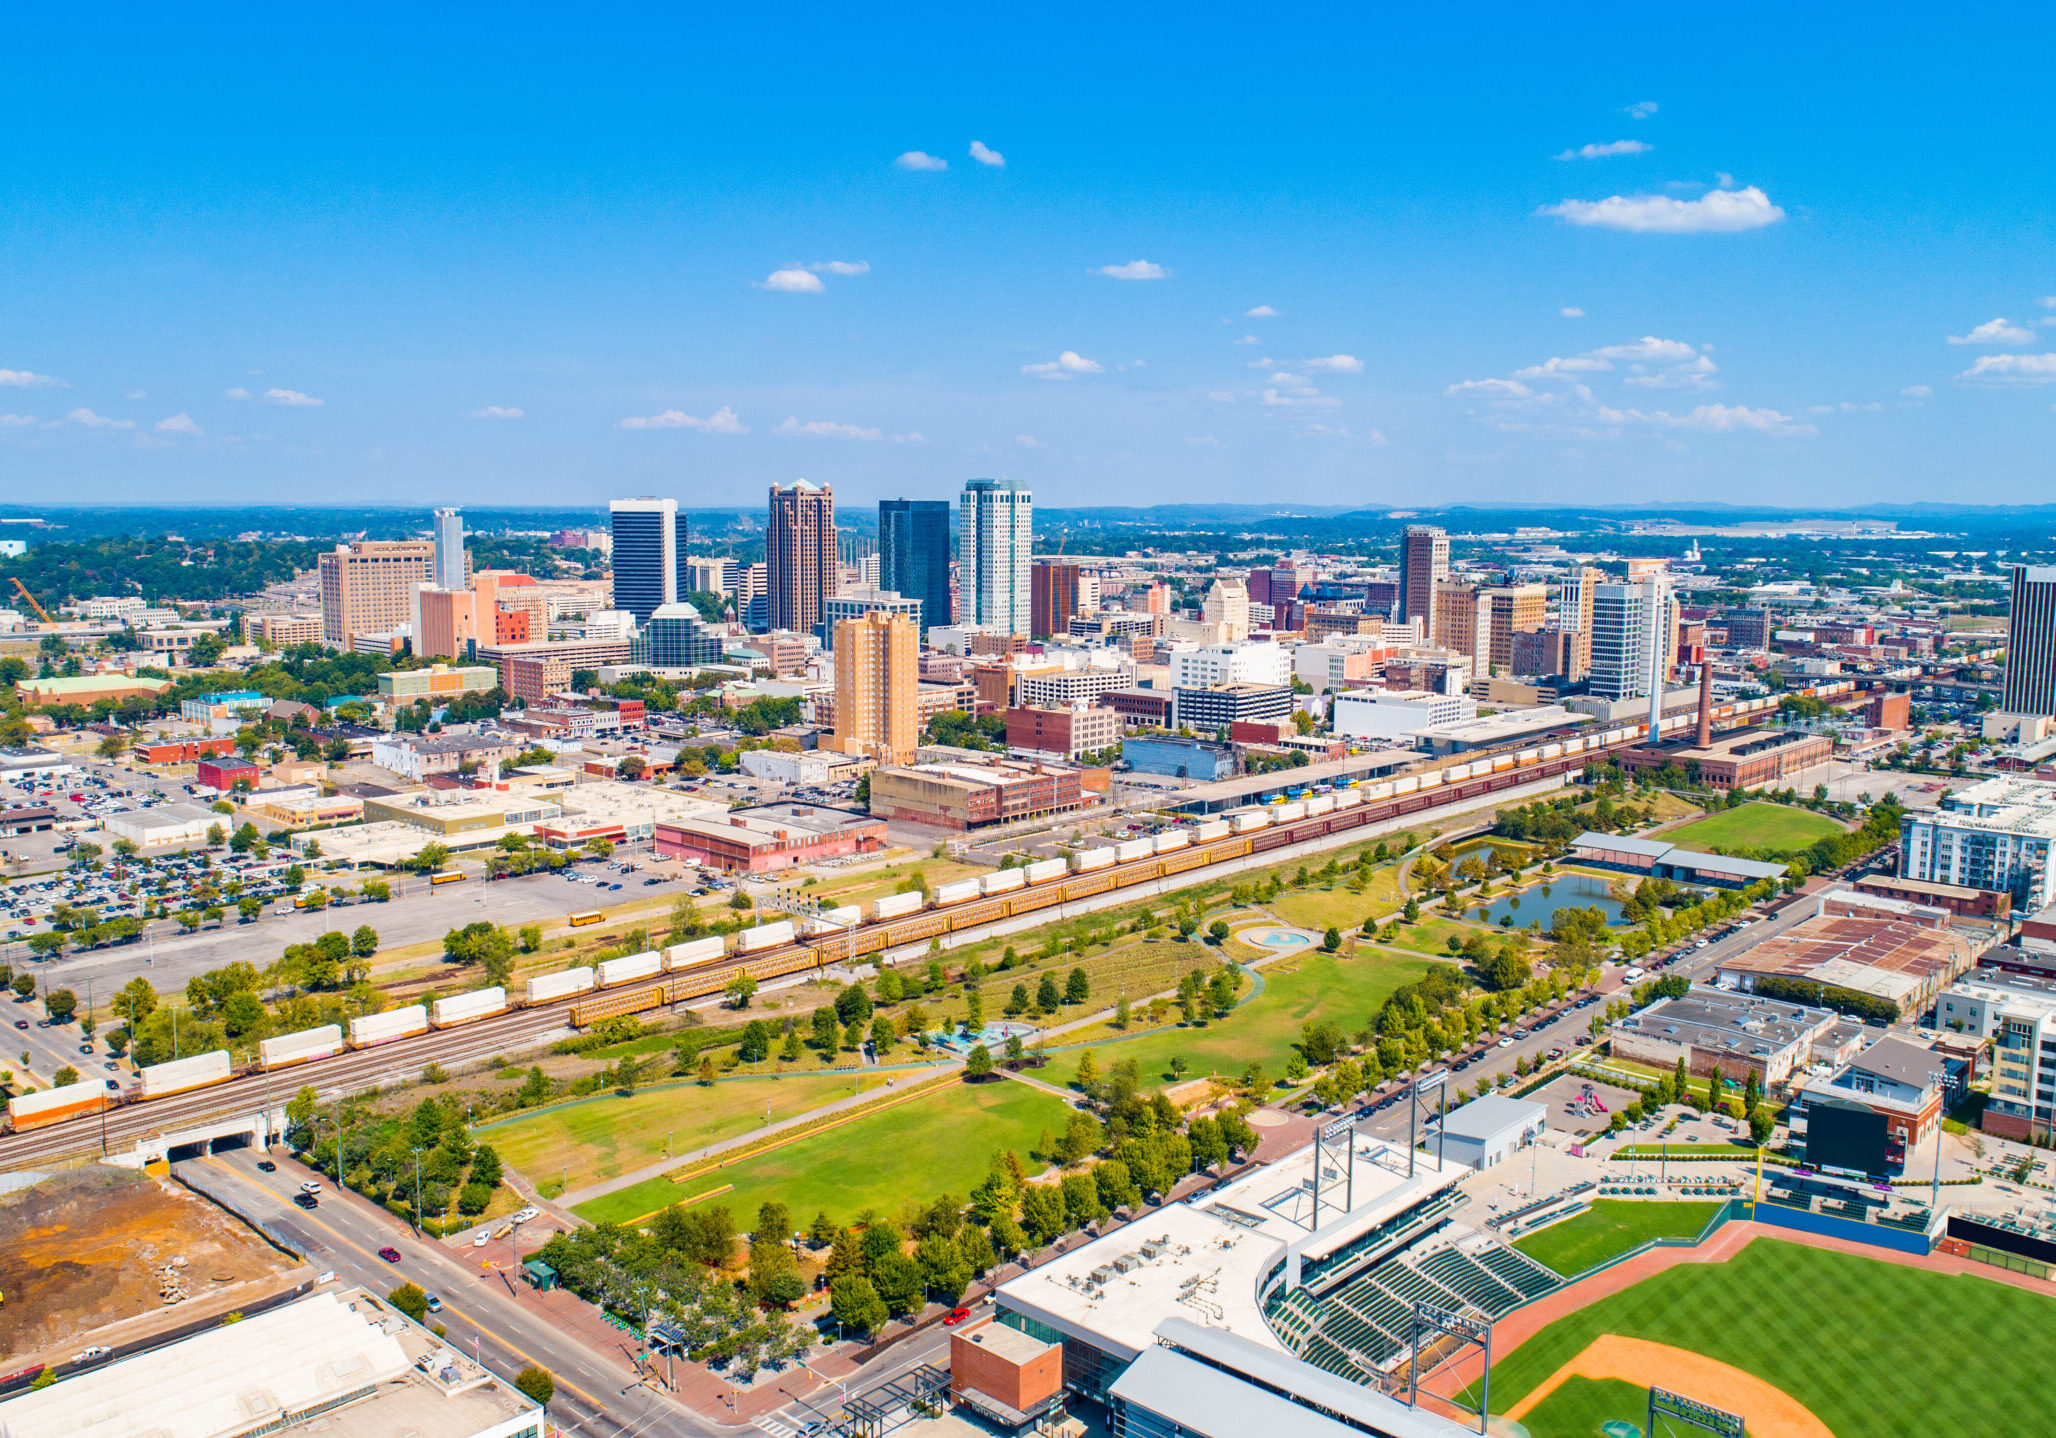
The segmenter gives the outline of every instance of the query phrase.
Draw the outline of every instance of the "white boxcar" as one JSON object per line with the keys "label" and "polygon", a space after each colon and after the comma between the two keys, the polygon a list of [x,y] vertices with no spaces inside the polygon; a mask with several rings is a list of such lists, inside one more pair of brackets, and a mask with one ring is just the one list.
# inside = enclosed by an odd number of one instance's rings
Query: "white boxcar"
{"label": "white boxcar", "polygon": [[781,920],[741,931],[739,935],[739,948],[741,952],[755,952],[790,943],[795,939],[795,926],[791,920]]}
{"label": "white boxcar", "polygon": [[1154,836],[1154,853],[1164,853],[1188,847],[1191,841],[1190,835],[1181,829],[1162,832]]}
{"label": "white boxcar", "polygon": [[1154,841],[1149,837],[1121,841],[1114,846],[1114,858],[1116,863],[1124,863],[1145,857],[1154,852]]}
{"label": "white boxcar", "polygon": [[645,951],[635,954],[602,961],[597,967],[596,976],[600,987],[607,988],[660,974],[664,968],[664,956],[658,951]]}
{"label": "white boxcar", "polygon": [[1086,872],[1109,867],[1114,863],[1115,852],[1112,846],[1098,846],[1078,851],[1072,858],[1072,867],[1079,872]]}
{"label": "white boxcar", "polygon": [[342,1051],[344,1047],[340,1025],[331,1024],[263,1040],[259,1046],[261,1060],[267,1070],[284,1065],[324,1058]]}
{"label": "white boxcar", "polygon": [[974,877],[939,885],[934,892],[934,901],[937,906],[959,903],[976,897],[979,892],[979,880]]}
{"label": "white boxcar", "polygon": [[8,1117],[12,1130],[17,1133],[85,1114],[97,1113],[105,1107],[109,1094],[105,1081],[99,1078],[89,1078],[78,1082],[11,1098],[8,1103]]}
{"label": "white boxcar", "polygon": [[141,1068],[140,1097],[152,1099],[226,1080],[231,1077],[232,1069],[229,1054],[221,1050]]}
{"label": "white boxcar", "polygon": [[1022,870],[1026,883],[1033,885],[1051,881],[1065,875],[1068,871],[1068,865],[1063,858],[1052,858],[1031,863]]}
{"label": "white boxcar", "polygon": [[527,981],[526,1000],[531,1004],[559,999],[590,990],[595,986],[595,973],[591,966],[581,966],[552,974],[532,978]]}
{"label": "white boxcar", "polygon": [[670,946],[666,951],[666,965],[669,970],[678,971],[717,961],[725,956],[726,949],[725,940],[719,935],[691,940]]}
{"label": "white boxcar", "polygon": [[1192,828],[1192,838],[1195,843],[1206,844],[1227,836],[1232,832],[1232,825],[1226,819],[1205,820]]}
{"label": "white boxcar", "polygon": [[924,905],[923,897],[917,890],[880,897],[872,903],[873,920],[883,920],[902,916],[916,912]]}
{"label": "white boxcar", "polygon": [[1027,882],[1025,872],[1021,867],[994,871],[979,877],[979,893],[989,895],[1007,892],[1024,887]]}
{"label": "white boxcar", "polygon": [[427,1011],[424,1005],[416,1004],[380,1013],[353,1018],[350,1024],[350,1040],[353,1048],[360,1048],[425,1032],[429,1028]]}
{"label": "white boxcar", "polygon": [[431,1016],[434,1026],[439,1028],[477,1020],[502,1012],[507,1008],[506,996],[503,987],[495,986],[438,1000],[434,1003]]}

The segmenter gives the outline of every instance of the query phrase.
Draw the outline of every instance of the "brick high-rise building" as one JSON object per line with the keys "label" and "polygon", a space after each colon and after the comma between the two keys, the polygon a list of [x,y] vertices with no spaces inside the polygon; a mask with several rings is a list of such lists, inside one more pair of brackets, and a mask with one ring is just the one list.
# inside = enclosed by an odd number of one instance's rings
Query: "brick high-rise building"
{"label": "brick high-rise building", "polygon": [[1031,637],[1038,639],[1067,635],[1070,620],[1079,613],[1079,583],[1081,566],[1077,562],[1058,559],[1040,559],[1033,562],[1031,577]]}
{"label": "brick high-rise building", "polygon": [[1515,636],[1540,630],[1546,622],[1548,602],[1547,587],[1537,584],[1493,587],[1480,592],[1480,627],[1488,639],[1488,652],[1474,656],[1482,668],[1487,662],[1501,673],[1513,672]]}
{"label": "brick high-rise building", "polygon": [[435,557],[433,541],[363,541],[341,544],[319,556],[319,577],[324,643],[348,651],[358,635],[388,632],[412,623],[415,586],[432,582]]}
{"label": "brick high-rise building", "polygon": [[1482,668],[1490,648],[1490,636],[1485,624],[1486,606],[1477,587],[1465,583],[1445,580],[1436,585],[1430,620],[1433,643],[1473,658],[1475,668]]}
{"label": "brick high-rise building", "polygon": [[767,616],[770,629],[812,633],[822,620],[822,601],[836,591],[839,566],[832,486],[816,486],[802,479],[789,488],[773,485],[770,490],[766,553]]}
{"label": "brick high-rise building", "polygon": [[1449,547],[1446,532],[1439,527],[1411,525],[1404,530],[1401,543],[1399,617],[1402,622],[1417,618],[1422,621],[1424,642],[1442,642],[1435,629],[1436,593],[1438,584],[1446,580],[1449,566]]}
{"label": "brick high-rise building", "polygon": [[904,765],[913,761],[920,736],[916,712],[919,640],[917,627],[906,615],[873,610],[838,623],[835,646],[835,710],[834,747],[842,753],[869,758],[888,765]]}

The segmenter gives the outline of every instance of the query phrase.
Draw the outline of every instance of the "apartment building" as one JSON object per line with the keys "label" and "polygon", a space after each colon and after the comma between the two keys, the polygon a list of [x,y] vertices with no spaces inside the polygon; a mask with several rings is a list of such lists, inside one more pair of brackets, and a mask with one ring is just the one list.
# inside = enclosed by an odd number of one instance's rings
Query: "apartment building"
{"label": "apartment building", "polygon": [[789,487],[771,486],[766,551],[769,627],[806,634],[814,632],[822,621],[824,600],[836,591],[839,571],[833,486],[819,486],[802,479]]}
{"label": "apartment building", "polygon": [[838,622],[835,651],[835,720],[833,746],[840,752],[892,765],[907,764],[914,758],[920,730],[916,717],[919,635],[917,623],[909,614],[873,610]]}

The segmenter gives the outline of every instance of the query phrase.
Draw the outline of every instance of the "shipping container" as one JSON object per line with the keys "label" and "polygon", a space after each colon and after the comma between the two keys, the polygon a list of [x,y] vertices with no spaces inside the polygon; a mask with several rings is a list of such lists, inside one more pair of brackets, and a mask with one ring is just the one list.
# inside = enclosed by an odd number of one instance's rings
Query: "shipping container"
{"label": "shipping container", "polygon": [[1154,841],[1150,838],[1145,837],[1118,842],[1114,847],[1114,859],[1116,863],[1125,863],[1148,856],[1154,852]]}
{"label": "shipping container", "polygon": [[916,912],[923,906],[924,898],[918,891],[912,891],[885,896],[873,901],[872,912],[874,920],[883,920],[907,915]]}
{"label": "shipping container", "polygon": [[1022,871],[1026,882],[1031,885],[1044,883],[1064,876],[1068,871],[1068,865],[1062,857],[1032,862]]}
{"label": "shipping container", "polygon": [[12,1097],[8,1103],[8,1118],[12,1132],[19,1133],[82,1115],[97,1113],[107,1106],[111,1095],[106,1080],[91,1078],[50,1089]]}
{"label": "shipping container", "polygon": [[284,1065],[324,1058],[342,1051],[344,1047],[341,1026],[331,1024],[263,1040],[259,1043],[260,1059],[267,1070]]}
{"label": "shipping container", "polygon": [[1268,827],[1272,821],[1272,817],[1268,810],[1260,808],[1232,811],[1228,817],[1233,832],[1239,834],[1248,833]]}
{"label": "shipping container", "polygon": [[989,895],[1009,892],[1026,886],[1026,874],[1020,867],[990,872],[979,877],[979,893]]}
{"label": "shipping container", "polygon": [[1516,764],[1515,757],[1511,755],[1499,755],[1490,760],[1490,768],[1492,772],[1504,772],[1513,770]]}
{"label": "shipping container", "polygon": [[353,1018],[350,1023],[350,1039],[353,1048],[360,1048],[426,1032],[429,1026],[426,1006],[416,1004],[380,1013]]}
{"label": "shipping container", "polygon": [[1545,761],[1561,757],[1565,751],[1565,746],[1561,743],[1553,743],[1542,746],[1539,752],[1540,758]]}
{"label": "shipping container", "polygon": [[431,1017],[434,1026],[440,1028],[477,1020],[502,1012],[508,1007],[504,989],[496,986],[434,1001]]}
{"label": "shipping container", "polygon": [[1303,801],[1292,801],[1272,805],[1270,810],[1273,823],[1280,825],[1296,822],[1306,816],[1306,807]]}
{"label": "shipping container", "polygon": [[939,906],[963,902],[976,897],[979,892],[979,881],[974,877],[939,885],[934,892],[934,903]]}
{"label": "shipping container", "polygon": [[756,952],[793,942],[795,938],[795,927],[791,920],[781,920],[741,931],[739,935],[739,947],[741,952]]}
{"label": "shipping container", "polygon": [[1333,794],[1335,809],[1343,810],[1360,806],[1364,802],[1365,796],[1361,787],[1352,787]]}
{"label": "shipping container", "polygon": [[596,980],[600,987],[607,988],[653,976],[664,971],[664,956],[658,951],[647,951],[636,954],[602,961],[596,967]]}
{"label": "shipping container", "polygon": [[701,966],[725,958],[726,945],[723,937],[717,935],[690,940],[670,946],[666,951],[666,968],[674,972]]}
{"label": "shipping container", "polygon": [[1195,843],[1209,843],[1229,835],[1232,831],[1232,824],[1224,819],[1215,819],[1201,822],[1192,828],[1192,837]]}
{"label": "shipping container", "polygon": [[1184,828],[1157,833],[1154,837],[1154,852],[1161,854],[1187,848],[1191,842],[1191,835]]}
{"label": "shipping container", "polygon": [[208,1053],[141,1068],[141,1098],[152,1099],[227,1080],[233,1075],[229,1054],[224,1050],[215,1050]]}
{"label": "shipping container", "polygon": [[1322,794],[1309,797],[1305,802],[1305,812],[1309,817],[1323,815],[1334,811],[1335,805],[1333,794]]}
{"label": "shipping container", "polygon": [[581,966],[553,974],[531,978],[527,982],[527,1002],[531,1004],[556,1000],[594,989],[596,980],[593,967]]}
{"label": "shipping container", "polygon": [[862,917],[860,908],[856,906],[843,906],[822,911],[819,915],[808,917],[804,925],[804,932],[809,935],[839,933],[859,925]]}
{"label": "shipping container", "polygon": [[1107,868],[1114,863],[1114,849],[1110,846],[1098,846],[1078,851],[1072,858],[1071,862],[1074,870],[1081,873]]}

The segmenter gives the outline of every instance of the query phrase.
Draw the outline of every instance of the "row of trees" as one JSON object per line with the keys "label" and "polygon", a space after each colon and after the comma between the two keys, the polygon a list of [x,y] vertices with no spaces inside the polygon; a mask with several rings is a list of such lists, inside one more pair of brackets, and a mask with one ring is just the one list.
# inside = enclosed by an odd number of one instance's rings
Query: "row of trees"
{"label": "row of trees", "polygon": [[341,1135],[341,1182],[397,1214],[434,1229],[442,1227],[452,1207],[466,1221],[485,1213],[505,1175],[497,1151],[470,1138],[466,1105],[454,1094],[422,1100],[406,1113],[380,1114],[358,1099],[345,1104],[339,1129],[334,1113],[325,1112],[312,1088],[302,1088],[287,1105],[288,1141],[311,1167],[334,1174],[337,1166],[337,1136]]}

